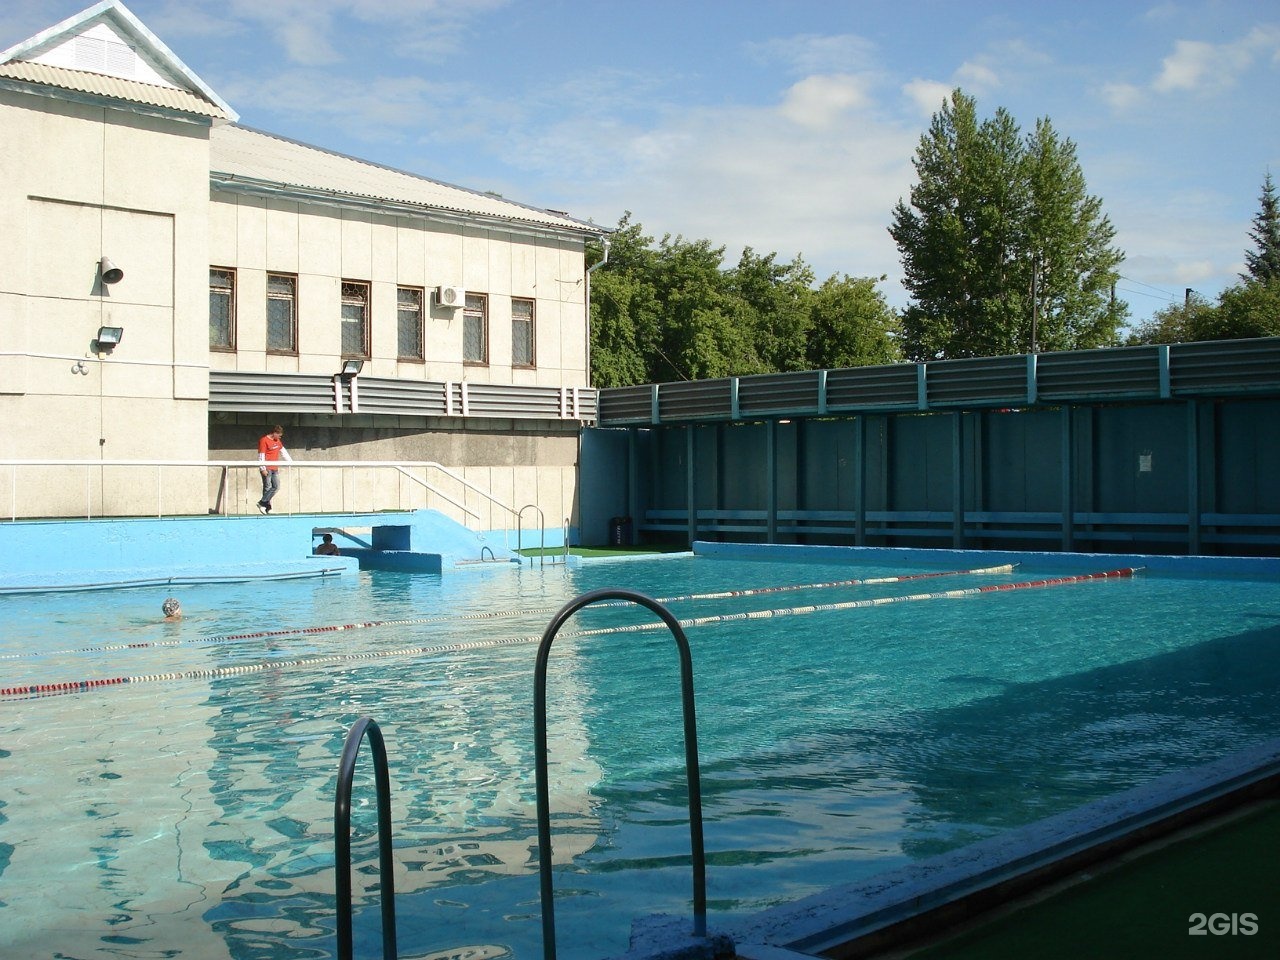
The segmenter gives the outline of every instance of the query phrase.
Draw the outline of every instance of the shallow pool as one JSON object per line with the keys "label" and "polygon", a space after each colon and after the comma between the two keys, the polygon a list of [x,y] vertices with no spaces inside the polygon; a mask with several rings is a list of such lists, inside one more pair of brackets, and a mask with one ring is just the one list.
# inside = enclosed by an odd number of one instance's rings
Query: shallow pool
{"label": "shallow pool", "polygon": [[[391,765],[400,956],[540,957],[531,714],[535,641],[556,607],[588,588],[629,587],[658,597],[933,572],[939,567],[769,563],[683,556],[444,576],[378,573],[317,581],[182,587],[183,622],[159,623],[160,591],[0,597],[0,690],[112,681],[77,693],[0,696],[0,954],[27,957],[319,958],[333,956],[333,793],[342,739],[359,715],[373,714],[386,734]],[[711,923],[928,856],[1280,734],[1280,582],[1148,576],[976,593],[979,587],[1055,576],[1042,559],[1036,568],[671,603],[681,619],[842,603],[844,608],[690,626],[697,692]],[[572,959],[623,953],[634,915],[689,911],[688,847],[675,646],[663,631],[575,634],[652,619],[636,609],[585,610],[556,642],[549,671],[550,741],[560,956]],[[364,759],[357,780],[357,955],[379,955],[371,777]],[[847,606],[856,600],[914,597],[878,606]]]}

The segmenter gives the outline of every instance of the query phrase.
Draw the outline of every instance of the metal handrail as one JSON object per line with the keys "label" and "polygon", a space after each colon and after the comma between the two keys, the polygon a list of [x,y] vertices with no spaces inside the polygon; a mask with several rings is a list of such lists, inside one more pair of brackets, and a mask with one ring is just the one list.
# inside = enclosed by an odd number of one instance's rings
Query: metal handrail
{"label": "metal handrail", "polygon": [[686,769],[689,803],[689,819],[693,875],[694,937],[706,938],[706,900],[705,861],[691,653],[687,639],[679,623],[661,603],[639,592],[620,588],[604,588],[584,593],[564,606],[554,616],[544,632],[537,654],[535,673],[534,708],[537,819],[544,960],[555,960],[556,954],[550,822],[546,703],[546,669],[551,646],[560,628],[577,611],[597,601],[624,600],[644,606],[659,616],[674,635],[680,659]]}
{"label": "metal handrail", "polygon": [[363,716],[353,725],[346,738],[340,762],[335,801],[335,881],[337,949],[338,960],[353,960],[350,829],[351,791],[355,764],[362,739],[368,735],[374,764],[378,823],[379,869],[381,885],[381,905],[383,952],[384,960],[396,960],[397,955],[389,776],[384,739],[379,727],[371,716]]}
{"label": "metal handrail", "polygon": [[[9,513],[12,520],[18,518],[18,467],[83,467],[87,468],[118,467],[153,468],[157,476],[157,493],[156,516],[164,516],[162,468],[222,468],[223,477],[218,496],[220,500],[226,488],[225,476],[228,470],[237,469],[257,471],[261,465],[259,460],[207,460],[74,459],[0,459],[0,470],[8,469],[11,501]],[[435,461],[313,460],[292,460],[278,465],[289,470],[305,470],[355,468],[387,469],[397,471],[474,519],[479,519],[479,515],[426,481],[412,475],[409,470],[415,468],[437,471],[509,516],[518,517],[519,512],[456,472]],[[86,474],[86,518],[92,518],[92,491],[91,474]]]}
{"label": "metal handrail", "polygon": [[523,515],[525,511],[531,508],[537,512],[541,537],[539,549],[539,568],[545,564],[545,513],[535,504],[531,503],[523,506],[517,513],[517,553],[521,553],[523,548]]}

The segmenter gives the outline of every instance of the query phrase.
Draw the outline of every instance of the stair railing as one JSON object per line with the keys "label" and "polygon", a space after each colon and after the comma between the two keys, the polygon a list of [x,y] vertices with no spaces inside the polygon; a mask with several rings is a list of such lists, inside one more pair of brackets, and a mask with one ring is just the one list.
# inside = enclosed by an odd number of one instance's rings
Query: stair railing
{"label": "stair railing", "polygon": [[639,592],[618,588],[603,588],[585,593],[568,603],[555,614],[543,634],[536,658],[534,705],[537,821],[544,960],[555,960],[556,956],[547,738],[546,672],[548,659],[555,636],[566,621],[579,610],[599,601],[626,600],[646,607],[662,619],[674,636],[680,661],[685,754],[693,876],[694,937],[706,938],[706,898],[705,861],[691,653],[687,639],[679,623],[661,603]]}
{"label": "stair railing", "polygon": [[374,764],[378,825],[378,837],[383,953],[384,960],[396,960],[397,954],[389,780],[385,743],[379,727],[371,716],[363,716],[353,725],[346,738],[340,762],[335,801],[335,879],[337,954],[339,960],[353,960],[350,828],[351,794],[354,769],[361,742],[367,735]]}

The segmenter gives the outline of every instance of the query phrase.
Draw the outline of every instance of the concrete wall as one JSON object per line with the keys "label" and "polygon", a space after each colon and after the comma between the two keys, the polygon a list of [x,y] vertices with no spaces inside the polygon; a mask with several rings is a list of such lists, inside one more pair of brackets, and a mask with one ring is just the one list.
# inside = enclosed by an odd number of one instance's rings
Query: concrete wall
{"label": "concrete wall", "polygon": [[[276,419],[264,415],[215,414],[209,431],[210,459],[256,459],[257,440],[277,421],[285,427],[285,444],[295,461],[434,461],[459,475],[514,511],[533,503],[542,511],[549,533],[559,531],[566,518],[575,530],[579,524],[578,492],[579,428],[573,422],[335,415],[291,415]],[[517,516],[436,473],[414,472],[442,491],[442,497],[391,469],[285,470],[276,503],[279,510],[328,511],[432,508],[471,528],[485,530],[516,529]],[[256,469],[231,478],[220,509],[225,513],[252,513],[261,490]],[[523,516],[526,531],[537,525],[534,510]],[[448,500],[462,504],[475,515],[471,517]]]}

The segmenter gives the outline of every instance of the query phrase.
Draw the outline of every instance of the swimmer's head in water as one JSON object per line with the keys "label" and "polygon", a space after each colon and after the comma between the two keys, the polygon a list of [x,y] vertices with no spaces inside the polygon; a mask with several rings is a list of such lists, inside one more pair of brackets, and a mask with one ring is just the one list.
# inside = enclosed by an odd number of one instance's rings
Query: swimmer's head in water
{"label": "swimmer's head in water", "polygon": [[162,611],[166,617],[173,617],[181,614],[181,607],[179,602],[176,598],[170,597],[164,600],[162,606]]}

